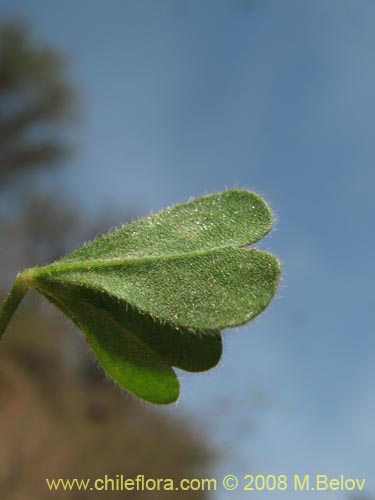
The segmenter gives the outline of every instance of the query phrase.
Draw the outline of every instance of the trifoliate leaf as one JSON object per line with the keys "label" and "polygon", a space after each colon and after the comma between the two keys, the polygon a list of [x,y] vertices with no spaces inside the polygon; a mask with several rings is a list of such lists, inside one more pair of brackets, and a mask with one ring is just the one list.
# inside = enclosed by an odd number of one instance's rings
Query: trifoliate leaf
{"label": "trifoliate leaf", "polygon": [[214,367],[221,357],[222,347],[219,330],[239,325],[251,320],[266,308],[276,291],[281,272],[279,262],[271,254],[243,247],[254,243],[267,234],[272,226],[272,215],[267,205],[259,196],[244,190],[234,190],[208,196],[176,206],[140,220],[102,237],[54,263],[44,267],[27,270],[21,274],[0,315],[0,330],[4,328],[28,287],[34,287],[56,305],[82,329],[106,372],[121,385],[141,398],[159,404],[172,402],[178,397],[179,385],[172,366],[191,371],[202,371]]}

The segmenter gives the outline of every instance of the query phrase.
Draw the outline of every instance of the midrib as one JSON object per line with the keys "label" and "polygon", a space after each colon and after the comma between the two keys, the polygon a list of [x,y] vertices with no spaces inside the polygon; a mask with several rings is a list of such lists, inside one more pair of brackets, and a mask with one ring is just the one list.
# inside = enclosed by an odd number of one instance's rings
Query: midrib
{"label": "midrib", "polygon": [[160,260],[180,260],[188,258],[193,258],[197,256],[202,256],[226,249],[238,249],[244,247],[238,247],[227,245],[226,246],[214,247],[207,250],[201,250],[193,252],[179,254],[157,255],[142,257],[113,258],[109,259],[91,259],[69,262],[63,262],[61,261],[41,267],[33,268],[29,276],[31,280],[47,275],[48,276],[53,274],[62,273],[70,271],[86,271],[116,267],[121,267],[152,262]]}

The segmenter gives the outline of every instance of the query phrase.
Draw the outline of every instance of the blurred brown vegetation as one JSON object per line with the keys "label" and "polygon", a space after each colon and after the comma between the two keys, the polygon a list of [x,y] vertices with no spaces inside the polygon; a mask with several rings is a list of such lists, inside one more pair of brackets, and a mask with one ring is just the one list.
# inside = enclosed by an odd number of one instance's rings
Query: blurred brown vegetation
{"label": "blurred brown vegetation", "polygon": [[[31,294],[21,306],[21,313],[14,318],[0,346],[0,500],[41,500],[49,498],[93,498],[93,493],[75,492],[48,492],[44,478],[102,477],[106,474],[112,477],[119,473],[131,478],[139,474],[156,478],[204,477],[213,455],[189,423],[176,418],[172,412],[152,408],[125,394],[105,377],[95,363],[82,335],[60,314],[39,297]],[[27,29],[18,23],[0,24],[0,198],[24,182],[26,171],[28,187],[41,167],[52,167],[68,150],[60,132],[72,108],[74,92],[64,78],[62,58],[51,49],[34,44]],[[84,241],[94,236],[104,227],[110,227],[113,221],[103,221],[94,225],[79,220],[77,207],[67,206],[63,197],[58,202],[53,196],[28,189],[28,196],[16,198],[16,204],[0,204],[0,294],[5,294],[5,288],[18,269],[54,260]],[[127,497],[151,498],[156,499],[174,495],[170,492],[128,492]],[[201,499],[207,497],[204,492],[187,493],[183,495],[179,492],[177,497]],[[120,493],[105,492],[105,498],[117,498]]]}
{"label": "blurred brown vegetation", "polygon": [[[123,474],[129,478],[143,473],[146,477],[170,477],[175,478],[201,476],[210,459],[210,453],[200,442],[188,424],[143,404],[124,394],[104,377],[89,354],[82,337],[67,326],[67,321],[50,307],[36,307],[36,297],[30,297],[23,307],[22,314],[17,317],[0,351],[0,498],[16,500],[54,498],[92,498],[93,494],[59,492],[52,494],[46,490],[44,478],[60,477],[67,478],[79,477],[93,478]],[[128,492],[127,497],[164,498],[165,492]],[[203,493],[185,494],[183,498],[203,498]],[[105,498],[117,498],[119,493],[106,492]]]}

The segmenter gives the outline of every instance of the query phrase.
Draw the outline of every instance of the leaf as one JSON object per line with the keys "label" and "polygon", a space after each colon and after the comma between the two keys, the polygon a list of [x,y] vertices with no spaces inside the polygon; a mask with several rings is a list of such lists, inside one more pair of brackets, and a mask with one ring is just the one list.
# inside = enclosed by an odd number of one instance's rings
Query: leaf
{"label": "leaf", "polygon": [[0,321],[0,330],[4,329],[27,288],[34,287],[58,307],[84,331],[100,362],[109,375],[121,385],[141,398],[154,403],[164,404],[177,400],[180,386],[172,367],[194,372],[208,370],[217,364],[222,354],[221,329],[240,325],[253,319],[265,309],[276,292],[281,272],[278,260],[269,253],[245,248],[267,234],[272,226],[272,215],[266,203],[257,195],[244,190],[233,190],[208,196],[179,205],[133,223],[102,237],[54,263],[41,268],[28,269],[18,277],[13,294],[5,303]]}
{"label": "leaf", "polygon": [[113,298],[127,303],[140,312],[162,322],[166,322],[178,328],[188,328],[194,330],[215,330],[240,325],[252,319],[266,307],[276,290],[280,274],[279,262],[272,255],[262,252],[251,252],[237,248],[255,242],[270,230],[272,223],[272,215],[264,201],[252,192],[235,190],[209,196],[175,207],[141,220],[101,238],[53,264],[37,270],[34,276],[35,287],[43,287],[44,283],[70,285],[99,290]]}
{"label": "leaf", "polygon": [[167,404],[176,401],[179,395],[179,382],[172,368],[165,363],[160,356],[151,349],[128,329],[124,326],[119,324],[112,316],[104,310],[96,308],[88,303],[84,304],[67,299],[61,300],[55,296],[45,294],[47,298],[64,312],[84,333],[105,371],[121,386],[140,398],[155,404]]}
{"label": "leaf", "polygon": [[155,404],[168,404],[177,400],[179,393],[179,384],[176,376],[170,365],[189,371],[204,371],[216,365],[221,356],[222,348],[220,335],[216,332],[203,336],[193,335],[173,330],[170,326],[157,324],[133,311],[125,311],[119,302],[115,311],[113,303],[106,304],[101,294],[82,294],[80,289],[68,289],[64,287],[51,287],[51,290],[44,288],[43,293],[47,299],[61,309],[85,334],[99,361],[107,373],[121,386],[140,398]]}
{"label": "leaf", "polygon": [[229,247],[198,253],[155,258],[109,261],[98,261],[71,267],[67,264],[54,272],[52,266],[39,270],[37,277],[37,287],[42,291],[45,285],[60,285],[98,290],[116,302],[122,301],[157,320],[168,323],[174,326],[203,331],[221,329],[240,325],[252,319],[265,309],[276,291],[280,273],[278,262],[273,256],[265,252],[254,251]]}
{"label": "leaf", "polygon": [[206,196],[169,208],[151,216],[143,218],[118,230],[108,234],[74,252],[60,260],[61,264],[74,262],[81,264],[92,260],[137,259],[148,257],[163,257],[210,250],[229,246],[236,247],[253,244],[261,239],[271,230],[273,223],[272,214],[264,200],[257,195],[245,190],[231,190],[224,192]]}
{"label": "leaf", "polygon": [[58,286],[53,286],[46,286],[39,290],[47,299],[54,298],[61,303],[68,302],[79,304],[81,308],[85,308],[88,303],[98,309],[107,311],[116,321],[140,340],[146,344],[161,357],[166,364],[191,372],[205,371],[214,367],[220,360],[222,353],[221,335],[217,330],[204,335],[192,335],[190,331],[183,329],[177,330],[170,325],[156,322],[150,317],[139,313],[122,302],[114,301],[106,295],[93,290],[76,287]]}

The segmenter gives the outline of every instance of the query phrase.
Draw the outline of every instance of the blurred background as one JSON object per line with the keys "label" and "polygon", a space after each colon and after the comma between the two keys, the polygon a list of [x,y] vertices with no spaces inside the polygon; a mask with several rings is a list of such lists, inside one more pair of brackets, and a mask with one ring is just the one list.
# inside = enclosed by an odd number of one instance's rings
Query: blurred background
{"label": "blurred background", "polygon": [[[375,61],[374,1],[368,0],[188,0],[89,1],[0,0],[0,294],[5,295],[19,269],[52,261],[113,227],[193,197],[233,187],[246,187],[266,197],[278,218],[276,229],[258,245],[281,258],[284,274],[278,297],[256,322],[224,334],[225,353],[219,366],[207,374],[182,375],[182,395],[176,407],[154,409],[126,395],[106,379],[96,365],[82,337],[65,318],[36,294],[27,296],[0,346],[0,499],[9,500],[56,498],[93,498],[82,493],[48,493],[44,477],[92,477],[122,473],[130,477],[140,473],[150,477],[221,477],[226,474],[322,474],[366,478],[366,493],[360,496],[342,492],[320,493],[325,498],[371,499],[375,491],[375,377],[373,228],[375,188]],[[248,493],[239,490],[229,493],[219,488],[216,493],[185,493],[184,498],[241,499]],[[127,496],[158,499],[167,495],[140,491]],[[257,491],[256,498],[270,499],[287,494]],[[310,493],[288,491],[287,497],[312,498]]]}

